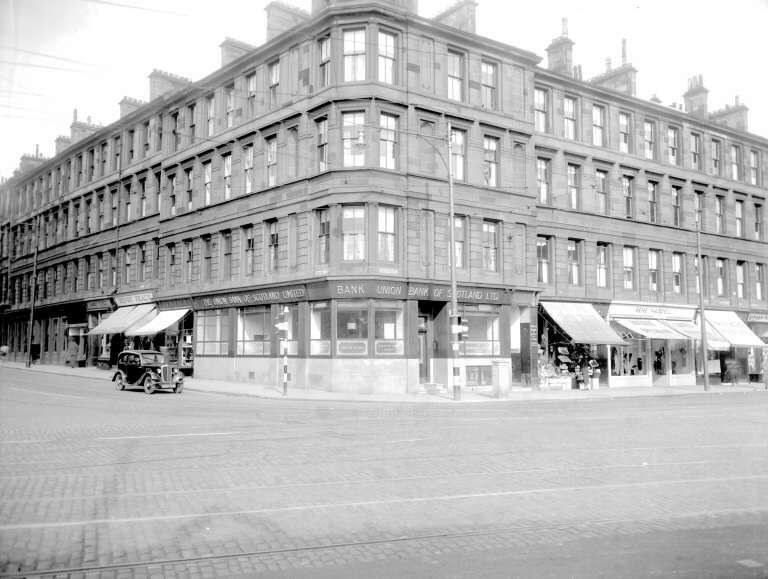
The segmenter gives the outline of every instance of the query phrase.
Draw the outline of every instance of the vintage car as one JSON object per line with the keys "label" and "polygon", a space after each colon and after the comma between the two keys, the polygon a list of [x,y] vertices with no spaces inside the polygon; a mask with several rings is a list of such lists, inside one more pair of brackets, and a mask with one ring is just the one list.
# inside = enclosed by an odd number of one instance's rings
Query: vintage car
{"label": "vintage car", "polygon": [[182,393],[184,376],[176,365],[165,364],[165,356],[160,352],[152,350],[126,350],[119,354],[117,360],[117,370],[112,378],[117,390],[123,390],[127,387],[142,387],[146,393],[151,394],[158,389],[171,389],[176,393]]}

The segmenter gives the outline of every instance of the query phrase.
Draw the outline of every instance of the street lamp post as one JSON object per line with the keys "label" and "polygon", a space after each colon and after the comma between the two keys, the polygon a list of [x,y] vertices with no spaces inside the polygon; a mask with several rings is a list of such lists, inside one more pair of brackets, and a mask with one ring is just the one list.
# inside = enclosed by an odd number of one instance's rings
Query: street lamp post
{"label": "street lamp post", "polygon": [[34,314],[37,285],[37,268],[39,241],[40,215],[36,216],[34,237],[35,243],[33,261],[33,265],[30,288],[31,296],[30,311],[29,326],[27,334],[27,354],[26,367],[31,367],[32,359],[32,343],[34,324]]}
{"label": "street lamp post", "polygon": [[452,126],[449,120],[447,126],[447,146],[448,158],[446,163],[448,175],[449,215],[450,241],[450,273],[451,293],[450,316],[451,342],[451,351],[450,356],[452,372],[452,378],[453,400],[461,400],[460,370],[456,362],[459,348],[458,335],[460,329],[458,323],[457,289],[456,276],[455,227],[455,212],[452,162]]}
{"label": "street lamp post", "polygon": [[696,220],[696,233],[698,264],[697,273],[699,284],[699,303],[701,331],[701,352],[703,372],[704,388],[705,392],[709,390],[709,379],[707,354],[708,348],[707,341],[706,320],[704,306],[704,277],[702,274],[703,264],[701,250],[701,237],[700,233],[701,227],[701,215],[697,213]]}

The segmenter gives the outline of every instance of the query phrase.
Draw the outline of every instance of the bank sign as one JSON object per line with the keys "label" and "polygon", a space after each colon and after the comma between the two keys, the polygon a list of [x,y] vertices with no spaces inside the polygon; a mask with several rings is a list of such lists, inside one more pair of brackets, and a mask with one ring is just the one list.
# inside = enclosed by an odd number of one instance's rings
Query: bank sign
{"label": "bank sign", "polygon": [[201,309],[208,308],[227,307],[259,305],[275,303],[298,301],[306,298],[306,290],[304,286],[291,286],[280,288],[271,288],[233,294],[214,295],[195,298],[194,303],[195,307]]}
{"label": "bank sign", "polygon": [[[392,282],[347,281],[343,282],[331,282],[310,288],[310,299],[341,298],[363,298],[410,299],[441,301],[448,301],[452,299],[452,291],[450,286],[431,284]],[[493,303],[507,303],[507,294],[503,290],[490,288],[459,286],[456,292],[456,300],[464,302]]]}

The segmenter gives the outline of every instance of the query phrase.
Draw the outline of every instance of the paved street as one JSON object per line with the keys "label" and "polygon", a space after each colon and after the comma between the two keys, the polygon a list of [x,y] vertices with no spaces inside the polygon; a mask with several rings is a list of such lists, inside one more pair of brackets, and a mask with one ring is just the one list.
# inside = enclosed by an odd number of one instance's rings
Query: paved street
{"label": "paved street", "polygon": [[768,392],[558,401],[503,401],[467,404],[269,400],[188,390],[182,394],[115,391],[106,378],[67,377],[8,367],[0,370],[0,568],[3,577],[250,577],[768,577]]}

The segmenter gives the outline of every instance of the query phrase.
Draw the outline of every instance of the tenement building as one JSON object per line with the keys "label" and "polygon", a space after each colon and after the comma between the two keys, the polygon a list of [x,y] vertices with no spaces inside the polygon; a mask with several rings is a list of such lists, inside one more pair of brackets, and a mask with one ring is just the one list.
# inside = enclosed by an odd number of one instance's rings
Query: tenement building
{"label": "tenement building", "polygon": [[[9,346],[11,358],[50,364],[110,365],[125,346],[161,348],[196,376],[276,384],[287,352],[292,386],[363,392],[404,392],[428,385],[449,385],[454,364],[464,388],[572,384],[586,369],[605,386],[693,383],[705,370],[728,381],[758,373],[768,324],[766,293],[765,183],[767,140],[747,132],[744,104],[709,113],[702,78],[690,80],[684,110],[635,97],[635,69],[625,62],[586,82],[571,60],[572,41],[565,34],[551,42],[545,69],[536,54],[476,35],[474,1],[462,1],[430,20],[417,15],[416,1],[314,0],[311,14],[273,1],[267,8],[267,43],[257,47],[230,38],[221,43],[222,68],[197,82],[156,70],[150,74],[149,102],[123,98],[118,121],[104,127],[73,119],[70,137],[58,137],[55,157],[25,156],[17,173],[0,188],[0,341]],[[457,311],[463,330],[454,355],[451,317],[451,270],[455,270]],[[697,355],[701,333],[700,296],[705,307],[708,361]],[[701,263],[697,251],[697,223],[701,224]]]}

